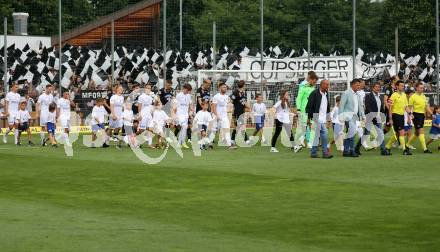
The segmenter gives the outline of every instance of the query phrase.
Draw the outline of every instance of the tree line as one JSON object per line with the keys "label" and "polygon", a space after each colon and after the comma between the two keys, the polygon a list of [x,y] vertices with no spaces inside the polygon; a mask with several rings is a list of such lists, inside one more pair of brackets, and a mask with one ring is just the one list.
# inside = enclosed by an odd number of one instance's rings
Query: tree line
{"label": "tree line", "polygon": [[[312,52],[326,54],[337,50],[342,54],[351,54],[352,46],[352,0],[265,0],[264,17],[265,45],[278,45],[296,50],[307,47],[307,24],[311,24],[311,44]],[[435,54],[435,0],[385,0],[381,1],[357,0],[357,46],[370,53],[382,52],[387,53],[394,53],[395,29],[399,27],[399,43],[400,51],[410,54]],[[187,50],[203,47],[212,43],[212,24],[215,20],[217,27],[217,46],[226,45],[231,48],[242,47],[259,48],[260,40],[260,0],[183,0],[183,47]],[[53,35],[58,33],[58,0],[5,0],[0,6],[0,15],[9,19],[9,32],[13,31],[12,12],[26,12],[30,14],[28,31],[29,35]],[[121,9],[140,0],[75,0],[71,1],[63,1],[63,30],[66,31]],[[179,0],[167,0],[167,40],[170,47],[179,48]]]}

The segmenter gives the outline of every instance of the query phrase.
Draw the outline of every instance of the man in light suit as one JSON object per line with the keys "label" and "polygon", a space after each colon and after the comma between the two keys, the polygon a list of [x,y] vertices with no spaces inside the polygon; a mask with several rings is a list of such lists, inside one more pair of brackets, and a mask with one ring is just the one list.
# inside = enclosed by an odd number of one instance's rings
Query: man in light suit
{"label": "man in light suit", "polygon": [[365,117],[363,102],[357,93],[360,88],[360,79],[355,79],[351,81],[349,89],[343,93],[340,104],[339,109],[339,117],[340,121],[345,123],[346,131],[346,136],[344,140],[344,146],[343,157],[357,157],[359,156],[355,151],[356,120],[362,121]]}

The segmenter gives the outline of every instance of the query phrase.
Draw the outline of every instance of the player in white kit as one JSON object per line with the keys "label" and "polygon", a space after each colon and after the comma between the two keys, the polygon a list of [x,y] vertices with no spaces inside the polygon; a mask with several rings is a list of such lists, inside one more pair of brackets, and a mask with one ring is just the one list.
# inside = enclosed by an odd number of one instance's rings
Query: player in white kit
{"label": "player in white kit", "polygon": [[112,95],[110,99],[110,111],[111,111],[109,123],[109,129],[108,136],[110,136],[111,138],[113,131],[116,136],[117,136],[118,140],[118,146],[120,147],[121,142],[121,138],[119,137],[119,133],[122,128],[123,124],[123,120],[122,116],[124,104],[123,90],[122,86],[118,85],[115,89],[115,94]]}
{"label": "player in white kit", "polygon": [[160,101],[155,101],[155,107],[153,113],[153,123],[154,133],[158,135],[157,141],[158,141],[157,147],[160,148],[164,148],[165,143],[162,141],[167,138],[165,134],[164,129],[166,126],[170,124],[171,119],[162,109],[162,105]]}
{"label": "player in white kit", "polygon": [[25,101],[21,101],[19,110],[16,117],[17,129],[18,127],[19,133],[17,139],[17,145],[21,145],[20,140],[21,133],[26,132],[27,132],[28,142],[29,147],[34,145],[32,141],[32,135],[29,126],[29,119],[31,119],[31,117],[28,110],[27,109],[27,102]]}
{"label": "player in white kit", "polygon": [[186,144],[187,131],[188,127],[188,123],[191,111],[192,100],[191,99],[191,94],[192,87],[188,84],[184,84],[181,92],[177,94],[175,99],[176,105],[174,108],[175,122],[178,132],[178,139],[179,143],[183,148],[187,149],[189,148]]}
{"label": "player in white kit", "polygon": [[[256,94],[255,98],[257,102],[253,104],[252,108],[252,112],[254,116],[255,120],[255,132],[254,130],[253,136],[257,136],[262,131],[264,127],[265,117],[267,110],[265,103],[263,103],[263,96],[260,94]],[[262,139],[260,140],[264,143],[266,143],[266,139],[264,138],[264,134],[262,134]]]}
{"label": "player in white kit", "polygon": [[144,92],[138,98],[138,108],[140,112],[138,117],[139,121],[139,125],[137,130],[136,135],[141,135],[144,131],[148,130],[146,139],[148,144],[150,148],[155,148],[152,144],[152,139],[153,123],[153,119],[152,115],[153,111],[153,104],[157,99],[155,94],[150,90],[152,89],[150,84],[146,84]]}
{"label": "player in white kit", "polygon": [[212,103],[212,108],[211,110],[215,120],[217,121],[217,126],[220,130],[220,138],[226,145],[230,149],[236,149],[236,146],[233,146],[231,140],[230,127],[230,123],[227,111],[230,100],[229,96],[226,94],[228,86],[224,83],[219,83],[219,90],[220,92],[216,94],[213,98]]}
{"label": "player in white kit", "polygon": [[47,84],[45,88],[45,92],[40,95],[37,101],[36,110],[40,119],[40,123],[41,129],[40,134],[41,144],[43,145],[46,140],[45,139],[45,132],[47,132],[47,128],[46,128],[48,120],[49,109],[49,105],[54,102],[54,98],[52,92],[52,86],[51,84]]}
{"label": "player in white kit", "polygon": [[209,129],[213,120],[211,113],[208,111],[209,103],[206,101],[202,101],[201,106],[202,110],[198,111],[194,118],[193,123],[193,128],[196,128],[200,137],[199,140],[200,147],[202,150],[206,150],[208,146],[212,149],[212,145],[210,145],[210,141],[207,135],[208,127]]}
{"label": "player in white kit", "polygon": [[69,140],[70,122],[71,116],[71,107],[75,107],[75,105],[70,99],[70,95],[69,91],[64,91],[63,94],[62,98],[58,99],[57,104],[57,117],[63,131],[62,134],[62,139],[64,139],[65,143],[67,146],[71,146],[71,144]]}
{"label": "player in white kit", "polygon": [[137,145],[133,129],[134,114],[132,108],[132,103],[128,101],[127,100],[124,104],[124,109],[122,114],[123,122],[123,126],[125,131],[125,135],[123,139],[123,141],[127,144],[131,146],[137,146]]}
{"label": "player in white kit", "polygon": [[5,101],[4,115],[8,117],[8,127],[4,135],[3,136],[3,142],[7,144],[7,137],[10,132],[14,129],[14,132],[15,144],[17,144],[18,133],[19,133],[16,123],[16,119],[19,109],[19,104],[21,100],[20,94],[18,94],[18,85],[19,84],[16,83],[12,84],[10,92],[8,92],[6,96]]}
{"label": "player in white kit", "polygon": [[[105,132],[105,125],[104,125],[106,118],[108,115],[104,105],[105,104],[105,100],[104,98],[100,98],[96,100],[96,103],[92,110],[92,119],[91,123],[92,127],[92,141],[96,141],[99,132],[104,132],[104,142],[102,146],[103,148],[109,147],[108,142],[109,138]],[[92,147],[92,148],[96,147],[93,142]]]}

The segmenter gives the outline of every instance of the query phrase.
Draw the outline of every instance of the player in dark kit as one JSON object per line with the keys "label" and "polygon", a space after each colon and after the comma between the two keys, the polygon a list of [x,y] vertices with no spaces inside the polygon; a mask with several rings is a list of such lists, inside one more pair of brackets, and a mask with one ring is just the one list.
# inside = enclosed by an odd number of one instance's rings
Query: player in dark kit
{"label": "player in dark kit", "polygon": [[[245,91],[245,82],[246,81],[242,80],[238,82],[238,89],[234,90],[234,91],[231,96],[231,100],[233,104],[234,109],[233,114],[233,120],[234,128],[232,134],[232,141],[235,145],[235,135],[236,137],[237,128],[242,127],[240,126],[246,125],[246,121],[244,118],[240,119],[240,116],[244,114],[246,111],[250,111],[250,108],[247,102],[247,99]],[[245,131],[245,141],[248,141],[248,137]]]}
{"label": "player in dark kit", "polygon": [[[159,90],[157,94],[162,105],[162,109],[167,115],[171,115],[172,105],[171,103],[173,98],[174,98],[174,90],[172,87],[172,81],[170,80],[166,80],[164,87]],[[170,126],[167,124],[165,127],[169,128]],[[176,130],[175,134],[177,135],[178,132]]]}
{"label": "player in dark kit", "polygon": [[201,87],[197,89],[196,94],[196,112],[202,110],[202,106],[205,101],[208,105],[208,111],[210,110],[211,104],[211,94],[210,90],[211,86],[211,80],[209,79],[204,79],[203,83]]}
{"label": "player in dark kit", "polygon": [[[164,107],[164,109],[167,107],[171,107],[171,103],[170,103],[174,96],[174,89],[172,88],[172,84],[171,80],[167,80],[164,87],[159,90],[158,94],[160,101]],[[167,112],[168,112],[167,108],[166,111]]]}

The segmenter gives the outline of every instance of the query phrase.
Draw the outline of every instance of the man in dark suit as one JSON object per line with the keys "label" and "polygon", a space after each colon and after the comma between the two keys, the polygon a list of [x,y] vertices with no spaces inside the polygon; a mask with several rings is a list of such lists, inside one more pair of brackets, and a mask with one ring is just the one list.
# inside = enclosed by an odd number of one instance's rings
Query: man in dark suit
{"label": "man in dark suit", "polygon": [[382,103],[382,100],[379,93],[381,89],[381,83],[378,81],[373,84],[372,88],[372,92],[371,92],[365,96],[365,106],[366,122],[364,136],[359,141],[356,147],[356,151],[359,151],[361,146],[362,142],[367,140],[370,136],[370,132],[372,127],[376,127],[376,131],[378,135],[376,140],[380,142],[381,155],[386,156],[392,155],[386,150],[385,146],[383,130],[383,124],[385,117],[384,112],[385,114],[385,107]]}
{"label": "man in dark suit", "polygon": [[[326,159],[330,159],[333,157],[330,153],[328,147],[328,129],[330,126],[330,104],[328,96],[328,89],[330,82],[327,80],[322,80],[319,89],[315,89],[310,95],[306,107],[306,111],[308,118],[307,123],[311,129],[315,131],[315,136],[313,140],[311,152],[311,158],[318,158],[317,154],[319,142],[321,141],[322,151],[323,153],[322,158]],[[312,125],[313,120],[313,127]]]}

